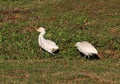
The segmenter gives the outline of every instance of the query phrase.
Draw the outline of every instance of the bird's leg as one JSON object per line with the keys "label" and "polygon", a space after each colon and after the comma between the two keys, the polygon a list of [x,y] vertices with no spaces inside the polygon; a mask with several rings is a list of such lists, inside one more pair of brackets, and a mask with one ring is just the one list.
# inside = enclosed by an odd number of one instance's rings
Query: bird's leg
{"label": "bird's leg", "polygon": [[53,52],[52,55],[55,55]]}
{"label": "bird's leg", "polygon": [[54,53],[55,51],[54,47],[52,50],[52,54],[55,55]]}
{"label": "bird's leg", "polygon": [[85,59],[90,59],[90,56],[89,55],[85,55]]}
{"label": "bird's leg", "polygon": [[85,54],[84,59],[87,59],[89,57],[86,55]]}
{"label": "bird's leg", "polygon": [[88,59],[90,59],[90,55],[88,55]]}

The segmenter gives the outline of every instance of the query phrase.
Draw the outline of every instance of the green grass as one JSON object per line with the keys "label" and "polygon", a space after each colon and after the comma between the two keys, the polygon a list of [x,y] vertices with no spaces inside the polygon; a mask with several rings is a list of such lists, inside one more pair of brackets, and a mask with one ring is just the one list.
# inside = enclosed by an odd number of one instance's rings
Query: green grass
{"label": "green grass", "polygon": [[[0,0],[0,61],[0,80],[1,84],[7,84],[11,83],[16,84],[23,83],[21,84],[46,83],[75,83],[88,84],[104,83],[106,84],[111,83],[113,84],[120,83],[119,79],[120,71],[119,65],[120,47],[120,4],[120,0],[93,0],[95,1],[87,0],[30,0]],[[96,47],[100,54],[105,60],[85,60],[84,58],[80,58],[79,52],[77,50],[74,46],[77,41],[82,41],[84,40],[88,41]],[[56,42],[60,48],[60,52],[54,56],[40,49],[38,45],[38,41],[37,41],[39,33],[35,29],[43,25],[46,29],[46,33],[45,37],[52,40]]]}
{"label": "green grass", "polygon": [[0,71],[1,77],[0,82],[4,84],[8,83],[21,84],[21,83],[24,84],[29,83],[27,84],[38,83],[44,83],[42,84],[51,83],[80,83],[85,84],[89,82],[91,84],[101,83],[108,84],[108,83],[115,84],[119,83],[119,73],[120,75],[119,66],[119,59],[110,59],[103,61],[104,60],[100,61],[94,60],[92,61],[80,59],[74,59],[70,60],[62,59],[46,58],[48,59],[40,60],[17,60],[1,61],[0,64]]}

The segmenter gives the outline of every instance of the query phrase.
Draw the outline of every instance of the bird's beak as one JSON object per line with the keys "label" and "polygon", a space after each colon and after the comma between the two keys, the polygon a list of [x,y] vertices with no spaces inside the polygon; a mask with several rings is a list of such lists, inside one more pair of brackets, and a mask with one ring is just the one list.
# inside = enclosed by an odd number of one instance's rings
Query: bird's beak
{"label": "bird's beak", "polygon": [[36,31],[40,32],[38,28],[36,28]]}
{"label": "bird's beak", "polygon": [[37,27],[35,30],[38,31]]}
{"label": "bird's beak", "polygon": [[74,46],[77,47],[76,43]]}

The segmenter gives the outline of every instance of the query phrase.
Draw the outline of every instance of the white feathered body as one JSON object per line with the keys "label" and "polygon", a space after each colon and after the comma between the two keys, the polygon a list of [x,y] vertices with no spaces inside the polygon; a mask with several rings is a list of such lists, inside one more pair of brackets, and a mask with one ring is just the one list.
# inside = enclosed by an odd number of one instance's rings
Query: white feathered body
{"label": "white feathered body", "polygon": [[81,42],[77,42],[76,45],[77,46],[79,51],[86,55],[86,56],[94,54],[98,54],[98,53],[94,46],[88,42],[87,41],[83,41]]}
{"label": "white feathered body", "polygon": [[52,41],[45,39],[39,38],[38,40],[39,46],[41,46],[44,50],[48,51],[48,52],[53,54],[54,51],[59,49],[60,48],[56,45],[57,44]]}

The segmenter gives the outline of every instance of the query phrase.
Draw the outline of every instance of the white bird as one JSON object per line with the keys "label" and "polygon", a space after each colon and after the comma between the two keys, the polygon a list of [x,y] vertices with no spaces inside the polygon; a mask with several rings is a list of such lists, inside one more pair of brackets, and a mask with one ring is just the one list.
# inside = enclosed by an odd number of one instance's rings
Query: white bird
{"label": "white bird", "polygon": [[38,39],[39,46],[43,47],[41,48],[48,52],[54,55],[54,52],[58,51],[59,48],[56,44],[56,43],[50,40],[44,38],[44,36],[46,32],[45,33],[45,28],[41,27],[36,30],[39,32],[40,32]]}
{"label": "white bird", "polygon": [[93,45],[86,41],[81,41],[83,42],[77,42],[75,46],[77,47],[81,54],[85,56],[86,57],[94,59],[95,58],[100,59],[100,55],[99,57],[98,52],[96,49]]}

